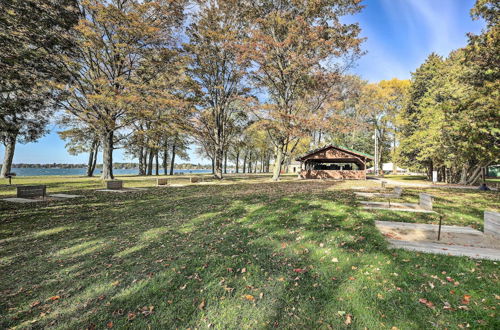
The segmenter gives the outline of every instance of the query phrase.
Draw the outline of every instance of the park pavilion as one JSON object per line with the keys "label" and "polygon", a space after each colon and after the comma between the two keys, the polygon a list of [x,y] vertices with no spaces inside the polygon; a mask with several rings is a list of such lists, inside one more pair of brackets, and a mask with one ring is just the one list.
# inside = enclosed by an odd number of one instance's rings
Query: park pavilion
{"label": "park pavilion", "polygon": [[332,145],[328,145],[323,147],[310,151],[304,155],[295,159],[301,163],[301,169],[299,174],[300,178],[305,179],[366,179],[366,163],[374,158],[367,154],[342,147]]}

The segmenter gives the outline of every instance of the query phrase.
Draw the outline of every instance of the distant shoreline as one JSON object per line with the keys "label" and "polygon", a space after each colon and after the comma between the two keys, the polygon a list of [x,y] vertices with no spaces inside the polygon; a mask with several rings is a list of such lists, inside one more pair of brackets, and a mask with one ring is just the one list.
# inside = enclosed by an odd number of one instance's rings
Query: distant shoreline
{"label": "distant shoreline", "polygon": [[[58,168],[54,167],[50,168],[28,167],[21,168],[13,167],[11,171],[16,174],[16,177],[43,176],[86,176],[86,167],[74,168]],[[202,174],[212,173],[211,169],[185,169],[179,168],[174,170],[174,174]],[[116,175],[139,175],[139,171],[138,168],[114,168],[112,172]],[[99,177],[101,170],[97,168],[94,173],[94,177]],[[163,168],[159,170],[159,175],[164,176],[165,174]],[[169,168],[166,173],[170,173]]]}
{"label": "distant shoreline", "polygon": [[[88,165],[84,164],[65,164],[61,163],[45,164],[17,163],[19,164],[12,164],[12,169],[28,168],[37,169],[86,169]],[[175,169],[188,170],[211,170],[211,165],[202,164],[194,164],[185,163],[181,164],[175,164]],[[113,166],[114,169],[118,169],[139,170],[139,164],[135,163],[114,163]],[[102,164],[96,164],[96,170],[102,169]],[[0,169],[3,167],[0,163]]]}

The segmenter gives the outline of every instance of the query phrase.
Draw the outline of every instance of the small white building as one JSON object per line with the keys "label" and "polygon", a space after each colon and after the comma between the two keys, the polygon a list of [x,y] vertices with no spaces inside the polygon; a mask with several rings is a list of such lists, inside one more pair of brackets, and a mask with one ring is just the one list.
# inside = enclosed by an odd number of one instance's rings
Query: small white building
{"label": "small white building", "polygon": [[292,160],[288,166],[287,165],[286,172],[289,173],[299,173],[301,170],[301,164],[299,161],[293,160],[293,162]]}
{"label": "small white building", "polygon": [[[394,164],[392,162],[390,163],[383,163],[382,166],[382,171],[387,174],[393,173]],[[409,172],[409,170],[408,169],[404,169],[396,166],[396,173],[401,174],[408,174]],[[367,169],[368,174],[369,173],[374,173],[374,167],[371,167]]]}

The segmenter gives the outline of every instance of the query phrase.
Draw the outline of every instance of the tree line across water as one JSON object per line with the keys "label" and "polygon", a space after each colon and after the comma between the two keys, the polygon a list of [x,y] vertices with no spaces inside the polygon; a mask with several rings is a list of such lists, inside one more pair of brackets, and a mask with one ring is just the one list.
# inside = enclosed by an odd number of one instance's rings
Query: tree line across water
{"label": "tree line across water", "polygon": [[[484,168],[499,161],[500,150],[499,73],[499,7],[496,0],[478,0],[471,12],[473,18],[484,20],[487,24],[480,35],[469,35],[468,43],[445,58],[432,53],[408,80],[391,79],[371,84],[348,72],[357,59],[363,55],[359,23],[344,23],[342,17],[359,13],[363,7],[359,0],[296,1],[240,0],[191,1],[187,0],[11,0],[0,3],[0,138],[6,148],[1,176],[11,171],[16,144],[35,141],[47,132],[47,124],[52,120],[65,129],[59,132],[71,154],[88,153],[88,175],[93,175],[98,153],[102,153],[102,179],[113,179],[113,151],[120,148],[137,161],[140,174],[152,174],[155,167],[172,168],[176,158],[187,159],[187,146],[195,144],[199,154],[211,160],[214,175],[221,179],[227,166],[273,172],[273,179],[278,180],[283,166],[305,151],[327,143],[342,145],[364,152],[377,154],[381,164],[386,161],[416,170],[439,171],[439,180],[472,184],[478,181]],[[377,139],[378,149],[373,149],[373,138]]]}

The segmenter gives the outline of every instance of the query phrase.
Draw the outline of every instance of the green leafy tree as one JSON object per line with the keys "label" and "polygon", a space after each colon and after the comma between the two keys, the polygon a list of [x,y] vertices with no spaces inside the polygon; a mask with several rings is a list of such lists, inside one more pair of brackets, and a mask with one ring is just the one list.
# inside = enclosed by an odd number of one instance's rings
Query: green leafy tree
{"label": "green leafy tree", "polygon": [[189,74],[199,85],[201,95],[193,123],[193,134],[197,136],[197,140],[208,140],[201,142],[213,151],[213,157],[215,169],[215,177],[219,179],[223,178],[223,162],[224,156],[227,152],[234,127],[233,123],[240,109],[238,105],[247,90],[243,84],[247,66],[246,61],[238,57],[239,52],[236,46],[242,42],[245,31],[245,25],[242,19],[241,1],[235,0],[219,0],[215,1],[197,1],[199,7],[194,22],[186,29],[189,42],[184,45],[185,52],[191,59]]}
{"label": "green leafy tree", "polygon": [[58,63],[59,57],[71,54],[73,49],[73,41],[69,32],[77,22],[78,16],[76,0],[0,0],[0,139],[5,147],[5,156],[0,176],[4,176],[10,172],[16,143],[34,142],[46,132],[46,125],[53,111],[53,104],[60,97],[51,86],[55,83],[64,81],[68,78]]}
{"label": "green leafy tree", "polygon": [[89,155],[87,165],[86,174],[88,177],[92,177],[96,168],[98,152],[100,145],[100,139],[93,129],[86,127],[80,125],[80,126],[73,127],[63,131],[59,131],[58,134],[62,140],[67,141],[65,147],[70,155],[77,155],[83,153],[88,153]]}
{"label": "green leafy tree", "polygon": [[408,101],[400,117],[401,141],[398,152],[400,159],[408,164],[418,164],[428,168],[428,176],[434,170],[438,171],[438,179],[442,181],[466,184],[476,184],[483,176],[485,167],[499,160],[500,143],[499,132],[500,113],[498,111],[499,98],[498,67],[498,4],[490,1],[478,1],[472,11],[473,15],[483,17],[487,22],[486,28],[480,36],[471,35],[467,47],[454,51],[445,59],[432,54],[422,66],[413,74]]}
{"label": "green leafy tree", "polygon": [[75,30],[78,57],[67,58],[64,64],[72,78],[71,84],[61,86],[61,90],[66,93],[67,101],[62,104],[66,111],[92,128],[101,136],[103,155],[102,179],[113,179],[113,155],[115,136],[118,131],[130,125],[131,113],[143,104],[143,92],[140,87],[141,81],[137,74],[148,58],[166,48],[174,42],[174,30],[182,24],[183,19],[184,1],[158,0],[154,1],[122,0],[101,1],[95,0],[84,0],[80,4],[81,18]]}
{"label": "green leafy tree", "polygon": [[[358,24],[346,24],[341,21],[341,16],[358,13],[362,7],[357,0],[338,1],[334,0],[320,1],[271,1],[264,0],[247,2],[247,18],[251,23],[248,29],[248,38],[241,47],[245,59],[251,60],[251,76],[256,86],[264,92],[267,100],[260,108],[258,112],[262,125],[267,131],[275,149],[273,180],[279,180],[281,166],[285,158],[295,147],[301,138],[308,135],[323,120],[323,116],[316,113],[323,107],[323,102],[328,98],[340,75],[348,63],[360,53],[359,45],[363,41],[358,36],[360,30]],[[349,61],[341,61],[347,57]]]}

